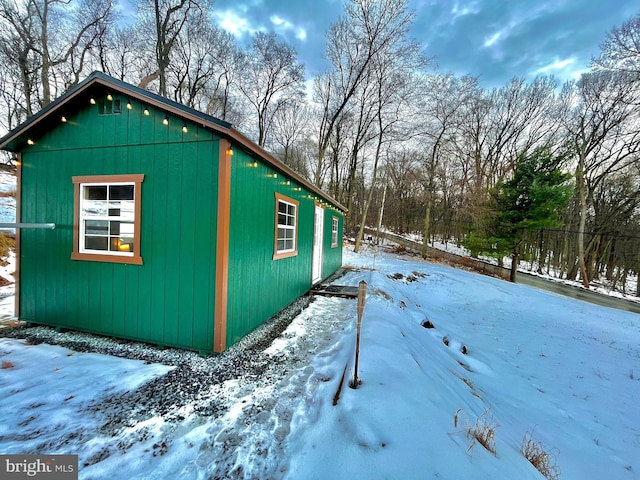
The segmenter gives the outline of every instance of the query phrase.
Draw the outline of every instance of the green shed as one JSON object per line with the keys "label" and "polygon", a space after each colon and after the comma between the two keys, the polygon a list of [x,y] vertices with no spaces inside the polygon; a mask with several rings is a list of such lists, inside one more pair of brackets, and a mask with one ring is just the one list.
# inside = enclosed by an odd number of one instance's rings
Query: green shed
{"label": "green shed", "polygon": [[55,224],[55,229],[23,228],[17,229],[16,316],[29,322],[205,352],[221,352],[341,267],[342,257],[343,206],[284,165],[225,122],[96,71],[64,95],[0,139],[0,148],[18,154],[17,222],[32,225]]}

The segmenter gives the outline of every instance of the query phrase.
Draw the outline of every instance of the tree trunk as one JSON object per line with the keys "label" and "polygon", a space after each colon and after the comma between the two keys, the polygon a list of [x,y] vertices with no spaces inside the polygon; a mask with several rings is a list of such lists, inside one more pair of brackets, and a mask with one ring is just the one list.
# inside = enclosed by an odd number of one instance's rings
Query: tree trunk
{"label": "tree trunk", "polygon": [[429,197],[425,210],[425,215],[423,229],[423,241],[421,251],[421,255],[423,259],[427,259],[428,244],[430,232],[431,213],[432,207],[432,202]]}
{"label": "tree trunk", "polygon": [[614,279],[615,267],[615,242],[611,241],[610,246],[607,257],[607,261],[605,271],[605,277],[608,281],[612,281]]}
{"label": "tree trunk", "polygon": [[42,107],[46,106],[51,103],[50,69],[51,63],[48,46],[48,2],[44,0],[42,7],[43,8],[41,22],[41,40],[42,56],[41,79],[43,94],[42,103]]}
{"label": "tree trunk", "polygon": [[517,273],[517,269],[519,261],[519,246],[515,246],[514,249],[512,256],[512,262],[510,272],[510,282],[516,283]]}
{"label": "tree trunk", "polygon": [[381,205],[379,215],[377,229],[377,233],[376,244],[380,244],[383,237],[381,235],[381,230],[383,217],[386,198],[387,188],[387,183],[385,180],[385,184],[383,189],[383,193]]}
{"label": "tree trunk", "polygon": [[589,288],[589,279],[585,256],[584,235],[586,224],[587,207],[586,190],[586,185],[584,177],[584,160],[581,155],[576,172],[576,182],[578,190],[578,194],[580,203],[580,215],[578,233],[578,259],[582,283],[587,288]]}
{"label": "tree trunk", "polygon": [[378,128],[379,126],[378,141],[374,161],[374,165],[372,175],[372,181],[368,197],[364,207],[359,231],[354,248],[354,252],[358,252],[360,247],[364,232],[368,210],[372,202],[374,190],[377,178],[377,168],[380,156],[380,153],[383,141],[384,132],[382,126],[381,107],[379,107],[378,114]]}
{"label": "tree trunk", "polygon": [[595,238],[595,242],[592,248],[591,253],[590,263],[588,266],[589,281],[597,280],[599,276],[598,271],[599,258],[601,242],[601,236],[599,233]]}
{"label": "tree trunk", "polygon": [[[639,297],[640,297],[640,275],[639,273],[637,280],[636,296]],[[640,272],[640,252],[637,257],[637,265],[636,272]],[[625,271],[626,273],[626,268]]]}
{"label": "tree trunk", "polygon": [[538,254],[538,264],[537,273],[542,274],[544,270],[544,267],[547,263],[548,251],[545,247],[544,236],[544,229],[541,229],[539,233]]}

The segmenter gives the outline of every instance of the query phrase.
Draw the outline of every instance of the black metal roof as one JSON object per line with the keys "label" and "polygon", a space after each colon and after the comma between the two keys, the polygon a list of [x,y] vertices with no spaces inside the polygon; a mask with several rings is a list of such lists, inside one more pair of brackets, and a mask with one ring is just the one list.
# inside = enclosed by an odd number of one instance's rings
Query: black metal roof
{"label": "black metal roof", "polygon": [[24,122],[0,138],[0,149],[14,152],[20,150],[22,142],[17,140],[33,127],[41,122],[53,112],[59,109],[61,105],[65,105],[83,91],[89,91],[101,85],[106,88],[125,92],[141,101],[158,106],[164,105],[165,109],[180,113],[193,119],[198,119],[204,124],[213,124],[226,129],[232,129],[232,124],[174,101],[110,76],[102,72],[94,71],[87,77],[37,113],[30,117]]}

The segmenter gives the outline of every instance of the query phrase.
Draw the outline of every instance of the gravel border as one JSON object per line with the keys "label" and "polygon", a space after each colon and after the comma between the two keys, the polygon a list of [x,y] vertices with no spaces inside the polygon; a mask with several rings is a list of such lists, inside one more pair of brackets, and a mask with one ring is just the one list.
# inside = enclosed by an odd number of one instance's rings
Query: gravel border
{"label": "gravel border", "polygon": [[203,416],[217,416],[227,410],[224,400],[210,393],[212,387],[232,379],[257,379],[275,362],[285,362],[284,358],[280,359],[265,355],[264,351],[313,300],[313,296],[308,295],[299,298],[283,310],[222,353],[203,357],[192,351],[176,349],[160,349],[148,344],[74,331],[57,332],[54,328],[43,326],[23,326],[2,330],[0,335],[6,338],[24,339],[31,345],[43,343],[57,345],[79,352],[91,352],[177,367],[166,374],[147,383],[135,390],[103,399],[98,403],[90,406],[92,411],[101,413],[105,419],[100,432],[110,436],[124,427],[130,427],[142,420],[161,415],[166,421],[180,421],[184,419],[181,408],[187,405],[193,407],[193,412]]}

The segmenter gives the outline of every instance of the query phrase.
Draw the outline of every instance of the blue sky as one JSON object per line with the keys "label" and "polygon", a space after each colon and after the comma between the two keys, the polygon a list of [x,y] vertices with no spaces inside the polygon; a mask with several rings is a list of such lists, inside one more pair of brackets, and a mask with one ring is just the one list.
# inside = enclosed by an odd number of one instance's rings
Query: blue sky
{"label": "blue sky", "polygon": [[[468,74],[480,77],[482,85],[488,88],[501,86],[514,77],[523,77],[529,80],[540,74],[552,74],[560,81],[576,78],[588,68],[591,57],[598,54],[600,45],[609,31],[640,12],[640,4],[635,0],[475,0],[468,1],[446,0],[409,0],[409,7],[417,14],[411,36],[423,45],[427,55],[434,58],[440,72],[462,75]],[[214,20],[222,27],[231,32],[244,44],[255,31],[274,31],[297,49],[299,60],[306,65],[307,77],[327,69],[323,59],[325,48],[325,33],[329,27],[343,12],[343,0],[214,0]]]}

